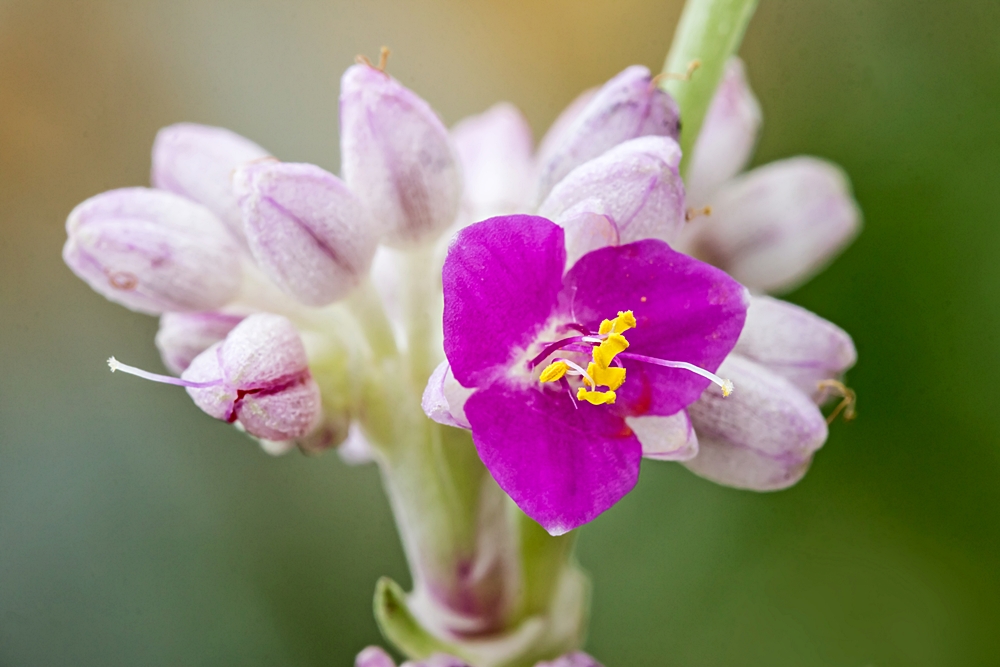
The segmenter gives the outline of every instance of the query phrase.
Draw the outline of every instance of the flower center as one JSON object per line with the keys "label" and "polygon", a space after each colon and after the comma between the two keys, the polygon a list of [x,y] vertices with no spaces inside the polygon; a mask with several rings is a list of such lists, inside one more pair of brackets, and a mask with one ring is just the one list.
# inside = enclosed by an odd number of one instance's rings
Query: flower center
{"label": "flower center", "polygon": [[590,354],[591,358],[585,369],[577,362],[565,357],[554,357],[539,374],[539,383],[560,382],[573,395],[567,377],[580,377],[583,384],[576,390],[576,400],[598,405],[614,404],[616,400],[616,391],[626,380],[626,371],[621,360],[625,359],[667,367],[688,370],[708,379],[720,387],[724,397],[733,393],[733,383],[693,364],[625,352],[630,346],[623,333],[638,326],[633,311],[619,311],[617,318],[603,320],[597,332],[588,331],[582,325],[567,325],[583,334],[556,341],[545,346],[541,353],[528,362],[529,369],[533,369],[555,353],[561,351]]}

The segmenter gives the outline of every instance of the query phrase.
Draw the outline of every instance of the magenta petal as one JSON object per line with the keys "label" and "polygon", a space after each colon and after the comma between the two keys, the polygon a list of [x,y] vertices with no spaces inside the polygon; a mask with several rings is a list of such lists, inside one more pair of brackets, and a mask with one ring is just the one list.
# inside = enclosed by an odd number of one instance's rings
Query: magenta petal
{"label": "magenta petal", "polygon": [[443,322],[445,352],[456,379],[466,387],[482,386],[490,381],[498,367],[509,362],[517,349],[527,347],[552,312],[557,302],[565,260],[564,236],[562,228],[543,218],[524,215],[496,217],[470,226],[458,232],[450,247],[443,268],[442,277],[445,300]]}
{"label": "magenta petal", "polygon": [[473,438],[480,457],[499,485],[525,513],[554,535],[561,534],[590,521],[613,505],[632,489],[637,481],[642,452],[641,444],[621,419],[602,407],[583,404],[576,407],[569,395],[558,391],[542,391],[497,383],[472,395],[464,407],[472,427]]}
{"label": "magenta petal", "polygon": [[[733,348],[744,324],[749,295],[743,287],[719,269],[672,250],[667,244],[656,240],[647,240],[623,246],[602,248],[582,257],[566,275],[561,309],[577,322],[596,331],[602,319],[614,317],[619,311],[633,310],[638,326],[626,334],[630,344],[628,352],[666,360],[688,362],[713,372]],[[710,382],[688,370],[674,369],[623,359],[629,376],[618,392],[618,409],[625,414],[671,415],[695,401]]]}

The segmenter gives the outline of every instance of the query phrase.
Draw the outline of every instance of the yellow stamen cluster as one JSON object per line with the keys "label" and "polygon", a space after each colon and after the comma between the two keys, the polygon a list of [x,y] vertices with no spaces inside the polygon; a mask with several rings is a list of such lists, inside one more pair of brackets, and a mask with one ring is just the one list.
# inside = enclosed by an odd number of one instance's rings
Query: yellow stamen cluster
{"label": "yellow stamen cluster", "polygon": [[[628,348],[629,344],[621,333],[636,326],[636,321],[632,311],[621,311],[614,320],[604,320],[600,325],[599,334],[603,340],[593,348],[592,355],[593,360],[589,363],[586,372],[583,376],[584,386],[577,391],[577,399],[596,405],[613,404],[616,399],[615,391],[625,382],[626,369],[611,365],[616,356]],[[571,368],[565,360],[556,360],[543,369],[539,378],[540,382],[552,382],[563,378]],[[605,387],[607,391],[597,391],[601,387]]]}

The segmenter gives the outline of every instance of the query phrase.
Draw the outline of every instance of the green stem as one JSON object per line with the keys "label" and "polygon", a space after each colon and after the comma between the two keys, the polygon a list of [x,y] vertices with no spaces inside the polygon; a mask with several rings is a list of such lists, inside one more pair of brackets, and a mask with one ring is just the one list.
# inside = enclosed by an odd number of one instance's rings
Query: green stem
{"label": "green stem", "polygon": [[697,139],[716,89],[724,73],[726,62],[738,49],[750,19],[755,11],[758,0],[688,0],[675,33],[674,40],[666,60],[664,72],[678,74],[686,72],[691,61],[699,61],[700,65],[689,80],[665,79],[660,85],[678,101],[683,125],[680,140],[683,153],[682,174],[686,173],[690,155]]}

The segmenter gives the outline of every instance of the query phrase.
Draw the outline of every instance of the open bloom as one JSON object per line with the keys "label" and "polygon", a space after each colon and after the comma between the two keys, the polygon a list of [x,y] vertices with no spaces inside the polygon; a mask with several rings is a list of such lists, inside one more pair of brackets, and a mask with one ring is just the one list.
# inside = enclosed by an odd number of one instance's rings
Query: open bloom
{"label": "open bloom", "polygon": [[554,535],[586,523],[614,504],[635,485],[644,446],[628,419],[675,416],[693,403],[713,381],[721,394],[729,394],[733,385],[712,373],[732,349],[743,326],[748,297],[744,288],[719,270],[671,250],[663,241],[649,240],[589,252],[566,273],[564,231],[547,219],[529,216],[504,216],[477,223],[461,231],[452,243],[444,267],[444,347],[453,377],[465,388],[474,390],[462,406],[480,456],[498,483],[524,511]]}
{"label": "open bloom", "polygon": [[[785,290],[808,278],[855,236],[861,216],[840,168],[809,156],[780,161],[738,176],[752,154],[761,120],[760,108],[747,83],[742,63],[734,58],[715,97],[691,159],[689,175],[681,184],[679,148],[663,136],[629,140],[574,169],[553,187],[537,211],[565,228],[569,266],[592,249],[653,237],[725,270],[753,290]],[[804,309],[766,297],[754,297],[741,342],[721,366],[720,374],[733,380],[741,391],[726,400],[716,391],[708,391],[686,411],[669,418],[631,418],[630,426],[642,441],[644,457],[683,461],[696,473],[723,484],[758,490],[782,489],[798,481],[827,437],[827,423],[818,407],[843,388],[836,383],[857,359],[851,338],[841,329]],[[470,211],[507,213],[536,210],[517,192],[529,191],[540,158],[532,155],[530,130],[514,106],[502,104],[458,124],[452,132],[466,168],[465,208]],[[425,393],[425,411],[440,422],[466,428],[470,425],[461,407],[468,394],[448,367],[441,367]],[[596,92],[588,90],[564,112],[542,144],[539,154],[543,157],[592,102]],[[685,222],[685,208],[692,211],[708,205],[712,212]]]}

